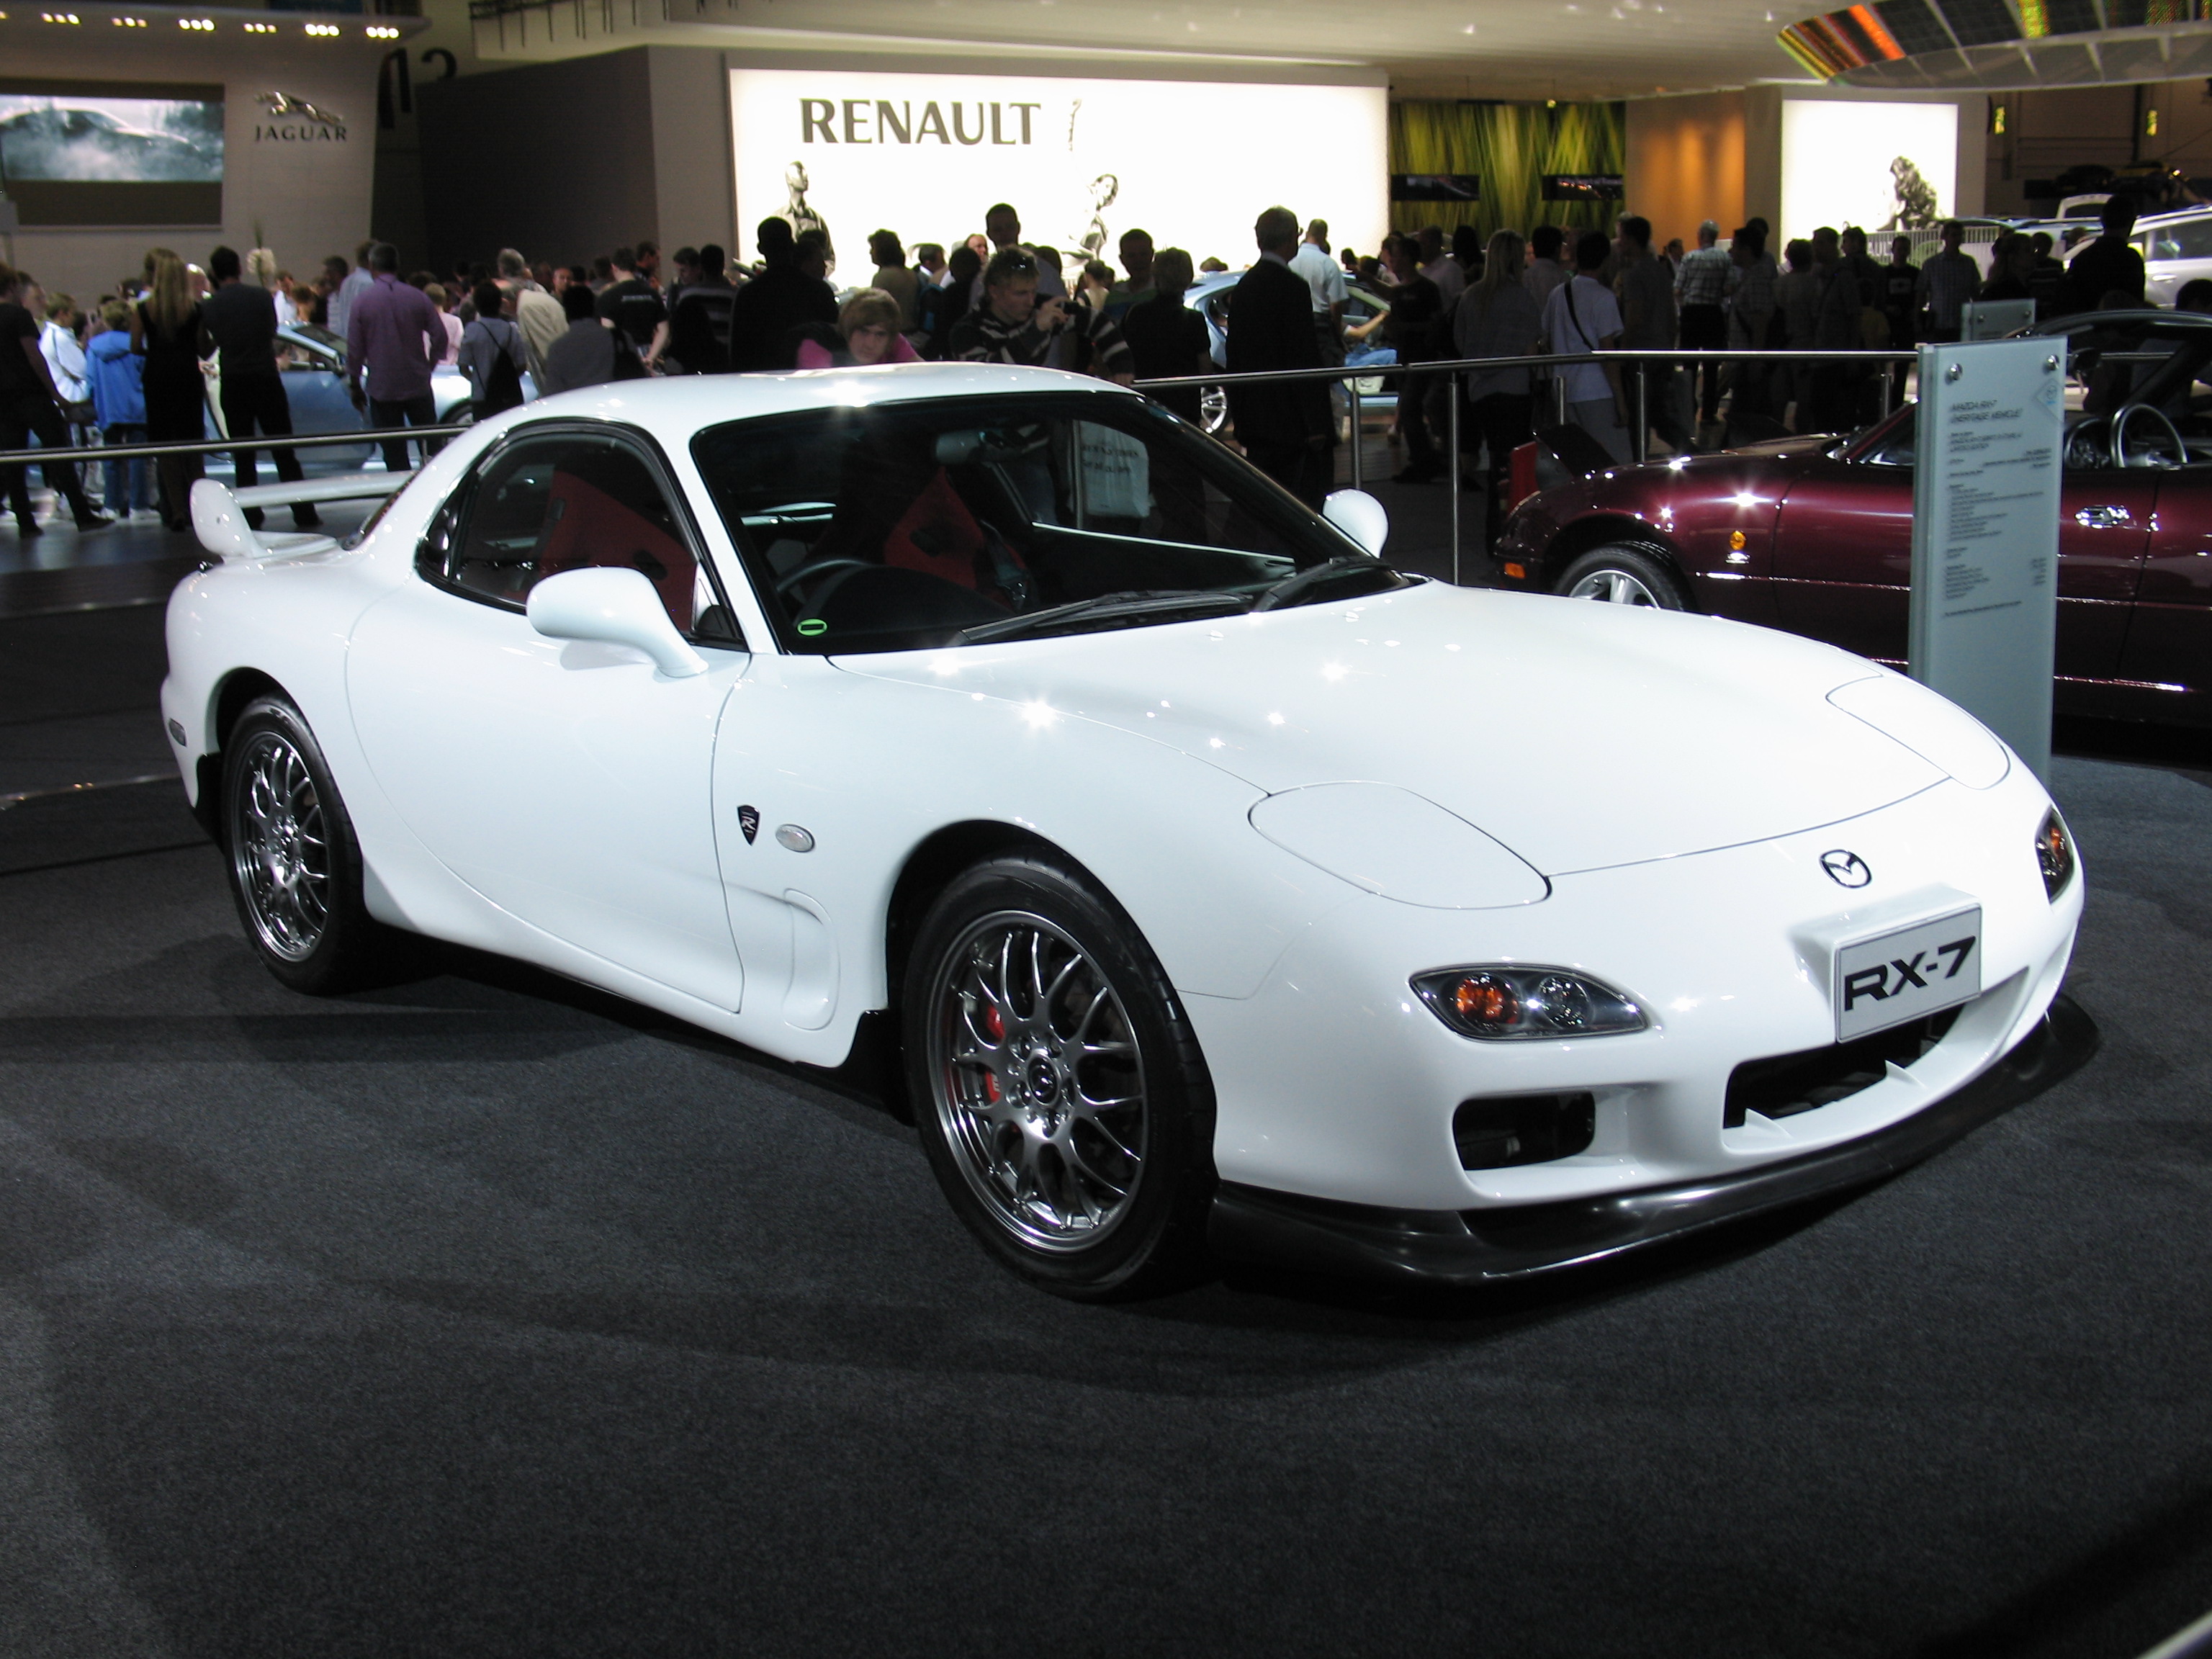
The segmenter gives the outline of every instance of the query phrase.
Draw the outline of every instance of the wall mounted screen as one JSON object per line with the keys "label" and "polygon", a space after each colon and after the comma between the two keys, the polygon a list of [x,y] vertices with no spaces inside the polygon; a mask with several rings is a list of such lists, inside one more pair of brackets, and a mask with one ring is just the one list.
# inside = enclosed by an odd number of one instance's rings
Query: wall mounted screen
{"label": "wall mounted screen", "polygon": [[1954,104],[1785,99],[1782,106],[1782,229],[1784,238],[1808,238],[1816,227],[1856,225],[1873,233],[1926,222],[1955,210],[1959,110]]}
{"label": "wall mounted screen", "polygon": [[24,226],[210,225],[221,222],[224,148],[224,94],[222,87],[0,79],[0,188],[15,203]]}
{"label": "wall mounted screen", "polygon": [[866,276],[866,237],[878,228],[893,230],[909,250],[922,241],[951,246],[982,228],[986,209],[1002,199],[1020,211],[1023,240],[1058,249],[1068,263],[1097,248],[1110,264],[1121,234],[1141,227],[1163,247],[1173,246],[1242,268],[1255,256],[1251,228],[1260,210],[1279,203],[1304,219],[1328,219],[1334,242],[1372,250],[1387,229],[1387,94],[1383,88],[742,69],[730,71],[738,210],[744,235],[769,214],[827,226],[838,254],[841,284]]}

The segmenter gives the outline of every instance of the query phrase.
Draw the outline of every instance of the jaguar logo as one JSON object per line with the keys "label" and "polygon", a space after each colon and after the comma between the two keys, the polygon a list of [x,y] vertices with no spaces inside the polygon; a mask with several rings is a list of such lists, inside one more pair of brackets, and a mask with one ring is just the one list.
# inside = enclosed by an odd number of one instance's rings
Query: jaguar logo
{"label": "jaguar logo", "polygon": [[748,846],[755,842],[760,824],[760,815],[757,808],[749,805],[740,805],[737,810],[740,830]]}
{"label": "jaguar logo", "polygon": [[270,115],[269,121],[254,123],[253,143],[322,143],[348,142],[348,131],[342,115],[294,95],[276,91],[265,91],[257,96]]}
{"label": "jaguar logo", "polygon": [[267,91],[258,94],[258,100],[264,106],[272,118],[342,128],[345,125],[343,116],[293,95],[276,91]]}
{"label": "jaguar logo", "polygon": [[1863,888],[1870,883],[1873,875],[1868,865],[1856,854],[1843,849],[1833,849],[1822,854],[1820,860],[1822,869],[1838,884],[1848,889]]}

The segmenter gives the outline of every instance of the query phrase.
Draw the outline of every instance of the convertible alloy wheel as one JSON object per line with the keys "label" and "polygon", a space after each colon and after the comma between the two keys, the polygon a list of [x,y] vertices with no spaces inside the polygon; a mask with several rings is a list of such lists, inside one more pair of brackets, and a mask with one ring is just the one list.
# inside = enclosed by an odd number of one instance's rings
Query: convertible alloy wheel
{"label": "convertible alloy wheel", "polygon": [[258,698],[242,713],[224,742],[221,824],[234,896],[250,940],[273,975],[294,989],[319,995],[346,989],[374,977],[389,966],[394,935],[368,915],[363,899],[361,860],[352,826],[316,739],[296,708],[280,697]]}
{"label": "convertible alloy wheel", "polygon": [[1575,560],[1560,577],[1553,591],[1565,598],[1680,611],[1688,606],[1674,576],[1652,556],[1632,546],[1610,546],[1597,549]]}
{"label": "convertible alloy wheel", "polygon": [[289,963],[301,962],[320,944],[329,922],[331,900],[331,858],[324,804],[303,757],[282,732],[264,729],[255,733],[238,762],[242,772],[230,848],[234,872],[250,925],[263,948]]}
{"label": "convertible alloy wheel", "polygon": [[1066,932],[1033,914],[1007,910],[974,922],[945,959],[931,998],[937,1006],[929,1069],[939,1081],[934,1104],[943,1132],[971,1188],[1001,1224],[1034,1249],[1063,1250],[1097,1242],[1123,1219],[1143,1171],[1147,1135],[1144,1071],[1127,1014],[1101,968]]}
{"label": "convertible alloy wheel", "polygon": [[994,1255],[1046,1288],[1085,1300],[1146,1294],[1188,1284],[1206,1261],[1203,1241],[1213,1186],[1212,1085],[1178,1000],[1129,919],[1085,874],[1041,853],[992,859],[952,879],[921,925],[905,975],[904,1042],[918,1128],[940,1186],[957,1212]]}

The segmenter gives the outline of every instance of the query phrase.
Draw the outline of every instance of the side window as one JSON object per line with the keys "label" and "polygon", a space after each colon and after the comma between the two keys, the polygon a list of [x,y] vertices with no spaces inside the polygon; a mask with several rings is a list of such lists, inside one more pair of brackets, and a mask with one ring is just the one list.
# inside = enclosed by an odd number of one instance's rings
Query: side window
{"label": "side window", "polygon": [[2212,217],[2184,222],[2173,227],[2168,234],[2176,250],[2170,257],[2191,259],[2212,258]]}
{"label": "side window", "polygon": [[700,638],[735,643],[736,633],[651,465],[637,450],[619,439],[564,432],[516,443],[496,453],[434,520],[417,559],[425,575],[471,596],[509,606],[520,606],[537,581],[586,567],[637,569],[653,584],[675,626]]}

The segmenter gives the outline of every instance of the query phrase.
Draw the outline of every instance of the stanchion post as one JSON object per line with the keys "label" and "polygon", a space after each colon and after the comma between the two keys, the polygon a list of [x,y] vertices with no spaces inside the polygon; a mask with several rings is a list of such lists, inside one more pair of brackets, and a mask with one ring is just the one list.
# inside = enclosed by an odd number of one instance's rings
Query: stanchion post
{"label": "stanchion post", "polygon": [[1634,390],[1632,402],[1634,423],[1631,446],[1632,459],[1639,465],[1649,459],[1648,361],[1638,359],[1634,365]]}
{"label": "stanchion post", "polygon": [[1350,410],[1350,485],[1354,489],[1364,489],[1362,445],[1363,439],[1361,396],[1357,376],[1347,376],[1345,383],[1348,393]]}
{"label": "stanchion post", "polygon": [[1461,434],[1460,382],[1456,372],[1446,376],[1449,393],[1448,426],[1449,449],[1448,483],[1450,496],[1450,524],[1453,586],[1457,586],[1461,581]]}

